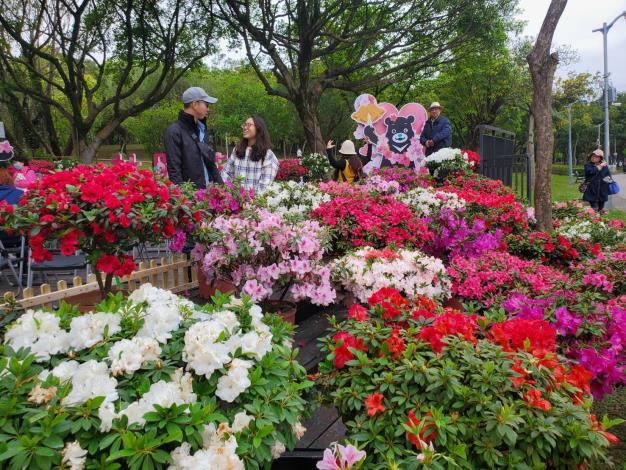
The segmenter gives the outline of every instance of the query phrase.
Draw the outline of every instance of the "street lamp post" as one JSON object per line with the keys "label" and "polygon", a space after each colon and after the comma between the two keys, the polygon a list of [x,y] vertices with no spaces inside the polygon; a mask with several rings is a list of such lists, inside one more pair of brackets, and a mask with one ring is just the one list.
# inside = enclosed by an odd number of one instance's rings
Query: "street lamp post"
{"label": "street lamp post", "polygon": [[619,15],[609,24],[605,22],[601,28],[593,30],[593,32],[602,32],[603,36],[604,60],[604,105],[605,123],[604,146],[604,151],[609,152],[610,147],[609,124],[609,102],[608,98],[609,82],[608,62],[607,41],[608,32],[614,24],[620,17],[624,17],[626,20],[626,10]]}

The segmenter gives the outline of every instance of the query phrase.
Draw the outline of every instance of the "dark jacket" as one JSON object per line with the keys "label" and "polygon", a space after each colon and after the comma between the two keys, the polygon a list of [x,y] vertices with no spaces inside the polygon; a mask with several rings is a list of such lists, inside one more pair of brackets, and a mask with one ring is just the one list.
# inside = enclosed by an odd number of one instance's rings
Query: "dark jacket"
{"label": "dark jacket", "polygon": [[14,205],[17,204],[22,195],[25,192],[17,188],[6,185],[0,185],[0,201],[5,201],[10,204]]}
{"label": "dark jacket", "polygon": [[428,119],[425,124],[420,137],[421,144],[425,146],[427,140],[433,140],[434,146],[426,148],[426,154],[427,156],[441,149],[451,147],[452,143],[451,125],[449,120],[443,116],[439,116],[435,121]]}
{"label": "dark jacket", "polygon": [[586,190],[583,194],[583,200],[590,202],[599,202],[608,200],[608,189],[609,183],[603,181],[603,179],[610,176],[608,166],[605,166],[599,171],[594,163],[589,162],[586,163],[584,168],[585,174],[585,181],[588,185]]}
{"label": "dark jacket", "polygon": [[203,165],[207,168],[210,182],[223,183],[215,162],[215,151],[207,142],[209,132],[205,132],[204,141],[200,141],[198,127],[192,116],[180,110],[178,121],[169,126],[165,133],[164,141],[166,153],[168,174],[171,181],[177,184],[190,181],[198,188],[206,188]]}

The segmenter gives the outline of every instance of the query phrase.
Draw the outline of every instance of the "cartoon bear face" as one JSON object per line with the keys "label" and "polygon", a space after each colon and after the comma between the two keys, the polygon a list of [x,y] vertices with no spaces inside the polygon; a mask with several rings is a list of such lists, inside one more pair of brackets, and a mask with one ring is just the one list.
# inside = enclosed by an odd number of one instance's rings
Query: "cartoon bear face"
{"label": "cartoon bear face", "polygon": [[412,125],[414,121],[414,116],[399,116],[394,120],[388,117],[384,120],[387,127],[386,135],[390,149],[396,153],[403,153],[407,150],[411,143],[411,140],[415,135]]}

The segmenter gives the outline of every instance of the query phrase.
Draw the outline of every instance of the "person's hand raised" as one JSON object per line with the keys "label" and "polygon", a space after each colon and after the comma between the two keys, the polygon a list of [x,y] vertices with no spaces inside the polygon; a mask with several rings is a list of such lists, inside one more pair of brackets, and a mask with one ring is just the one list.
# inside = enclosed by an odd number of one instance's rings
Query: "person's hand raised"
{"label": "person's hand raised", "polygon": [[335,147],[335,145],[333,141],[331,140],[330,139],[327,143],[327,147],[325,148],[330,149],[331,149]]}

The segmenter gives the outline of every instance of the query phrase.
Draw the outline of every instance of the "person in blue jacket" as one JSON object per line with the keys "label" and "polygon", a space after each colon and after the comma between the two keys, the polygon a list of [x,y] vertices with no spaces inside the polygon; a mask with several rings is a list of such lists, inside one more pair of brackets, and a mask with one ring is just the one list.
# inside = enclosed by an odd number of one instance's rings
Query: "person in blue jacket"
{"label": "person in blue jacket", "polygon": [[[9,172],[7,166],[8,162],[12,156],[0,151],[0,201],[4,201],[12,205],[17,205],[24,192],[20,189],[16,188],[14,182],[13,178]],[[20,242],[20,237],[7,235],[7,233],[0,229],[0,240],[5,248],[16,244]]]}
{"label": "person in blue jacket", "polygon": [[587,186],[583,194],[583,200],[589,202],[592,208],[598,212],[602,211],[609,195],[609,185],[610,173],[607,165],[605,161],[602,149],[596,149],[589,155],[588,160],[584,167],[585,183]]}
{"label": "person in blue jacket", "polygon": [[431,118],[427,120],[420,136],[420,142],[426,149],[426,156],[427,156],[441,149],[451,147],[452,145],[452,133],[450,121],[445,117],[441,115],[442,111],[442,107],[439,102],[433,102],[429,108]]}

